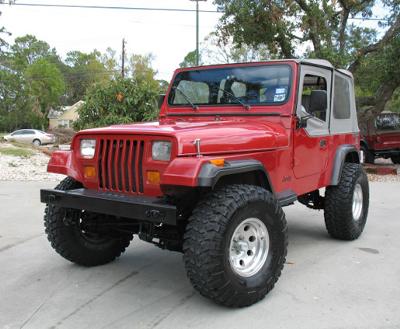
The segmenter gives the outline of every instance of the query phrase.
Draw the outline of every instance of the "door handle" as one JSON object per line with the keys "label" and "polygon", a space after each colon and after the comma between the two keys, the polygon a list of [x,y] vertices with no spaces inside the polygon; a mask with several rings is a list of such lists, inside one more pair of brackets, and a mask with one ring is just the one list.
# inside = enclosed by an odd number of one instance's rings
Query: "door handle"
{"label": "door handle", "polygon": [[327,145],[327,140],[323,139],[321,139],[320,142],[320,148],[325,148]]}

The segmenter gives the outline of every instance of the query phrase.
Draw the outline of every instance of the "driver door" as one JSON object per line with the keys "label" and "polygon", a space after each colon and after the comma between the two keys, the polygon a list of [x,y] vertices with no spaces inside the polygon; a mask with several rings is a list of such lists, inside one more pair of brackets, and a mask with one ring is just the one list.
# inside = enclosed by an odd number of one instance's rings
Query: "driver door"
{"label": "driver door", "polygon": [[[329,125],[331,78],[332,74],[330,70],[304,64],[301,68],[299,86],[299,97],[297,105],[296,114],[299,119],[306,117],[306,127],[296,129],[294,133],[294,174],[296,178],[301,178],[321,174],[327,169],[329,141]],[[321,106],[321,99],[324,104]]]}

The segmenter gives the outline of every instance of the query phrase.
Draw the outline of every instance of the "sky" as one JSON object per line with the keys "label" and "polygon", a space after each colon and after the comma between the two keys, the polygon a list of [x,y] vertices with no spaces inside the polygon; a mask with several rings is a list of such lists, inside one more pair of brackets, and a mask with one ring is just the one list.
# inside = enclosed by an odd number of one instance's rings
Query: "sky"
{"label": "sky", "polygon": [[[5,26],[12,35],[8,41],[12,42],[15,37],[31,34],[55,47],[63,59],[68,51],[75,50],[90,52],[94,49],[104,52],[107,47],[114,48],[120,54],[123,37],[127,42],[126,47],[128,54],[145,54],[152,53],[154,57],[153,66],[158,72],[158,78],[168,80],[172,77],[174,69],[178,67],[187,53],[195,49],[196,17],[194,12],[139,11],[67,8],[45,8],[1,5],[0,26]],[[188,0],[64,0],[17,0],[17,3],[36,3],[59,4],[117,6],[167,8],[195,9],[195,2]],[[222,13],[200,13],[200,41],[209,34],[214,30]],[[200,2],[200,9],[207,10],[217,10],[211,0]],[[374,11],[375,17],[382,17],[386,12],[378,5]],[[376,27],[377,22],[358,22],[371,27]]]}
{"label": "sky", "polygon": [[[101,51],[105,51],[108,46],[120,52],[123,37],[127,42],[126,47],[127,53],[143,54],[152,53],[155,57],[153,65],[158,72],[158,77],[169,81],[174,71],[187,53],[195,49],[196,45],[196,12],[175,12],[107,10],[97,9],[43,8],[16,6],[6,6],[2,5],[0,9],[3,13],[0,17],[0,26],[5,26],[8,31],[12,33],[11,41],[16,37],[30,33],[54,47],[63,58],[68,51],[75,50],[89,52],[96,48]],[[59,0],[55,1],[43,0],[16,1],[22,3],[47,3],[89,5],[143,7],[195,9],[195,2],[188,0],[110,0]],[[200,13],[200,41],[214,30],[221,13]],[[199,2],[201,10],[217,10],[213,4],[209,2]]]}

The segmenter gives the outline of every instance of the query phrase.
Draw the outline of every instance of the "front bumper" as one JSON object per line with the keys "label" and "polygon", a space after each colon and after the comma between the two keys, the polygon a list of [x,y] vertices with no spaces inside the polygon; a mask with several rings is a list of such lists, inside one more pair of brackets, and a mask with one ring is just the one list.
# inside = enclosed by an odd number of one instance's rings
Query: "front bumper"
{"label": "front bumper", "polygon": [[41,202],[64,208],[69,208],[88,211],[103,214],[156,223],[161,224],[176,225],[176,207],[165,202],[159,198],[142,196],[130,196],[109,192],[101,192],[82,188],[72,190],[64,191],[52,189],[42,189],[40,192],[41,198]]}

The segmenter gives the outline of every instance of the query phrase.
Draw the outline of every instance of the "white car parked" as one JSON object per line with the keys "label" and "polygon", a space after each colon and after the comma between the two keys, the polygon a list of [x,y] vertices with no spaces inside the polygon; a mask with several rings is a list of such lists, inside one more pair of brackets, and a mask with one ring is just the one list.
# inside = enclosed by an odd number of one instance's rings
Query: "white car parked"
{"label": "white car parked", "polygon": [[39,130],[31,129],[21,129],[23,130],[18,130],[13,132],[10,134],[3,137],[6,141],[33,144],[34,146],[38,146],[47,144],[51,144],[55,142],[55,137],[53,134],[49,134]]}

